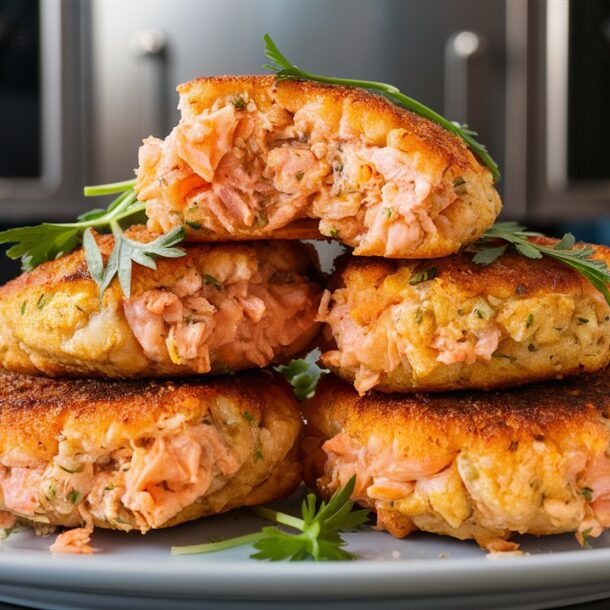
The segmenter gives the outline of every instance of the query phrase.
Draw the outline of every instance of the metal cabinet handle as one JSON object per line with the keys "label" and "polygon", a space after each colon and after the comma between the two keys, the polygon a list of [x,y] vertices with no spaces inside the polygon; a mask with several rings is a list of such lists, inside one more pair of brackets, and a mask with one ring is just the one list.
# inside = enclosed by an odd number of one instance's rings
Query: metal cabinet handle
{"label": "metal cabinet handle", "polygon": [[151,134],[163,136],[169,128],[170,112],[168,101],[168,94],[171,90],[169,83],[169,68],[168,64],[169,42],[166,33],[159,29],[151,28],[134,32],[129,41],[129,49],[136,59],[137,67],[138,90],[142,102],[138,118],[139,132],[146,135]]}
{"label": "metal cabinet handle", "polygon": [[483,54],[487,48],[487,40],[483,35],[469,30],[464,30],[452,35],[447,41],[445,49],[445,88],[444,95],[445,115],[454,120],[467,123],[469,116],[469,107],[473,101],[468,97],[473,85],[469,74],[472,59]]}
{"label": "metal cabinet handle", "polygon": [[144,57],[158,56],[163,54],[166,50],[167,46],[167,39],[166,35],[163,31],[156,29],[146,29],[134,33],[129,42],[129,46],[132,53],[137,56]]}

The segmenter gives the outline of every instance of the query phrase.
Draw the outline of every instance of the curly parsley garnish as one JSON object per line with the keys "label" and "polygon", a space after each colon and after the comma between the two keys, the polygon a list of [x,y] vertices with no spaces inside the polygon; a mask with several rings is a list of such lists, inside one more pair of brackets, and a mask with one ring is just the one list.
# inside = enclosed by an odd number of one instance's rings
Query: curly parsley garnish
{"label": "curly parsley garnish", "polygon": [[373,81],[331,77],[313,74],[302,70],[292,63],[281,53],[269,34],[265,34],[264,38],[265,46],[265,54],[270,63],[262,66],[275,73],[277,78],[281,80],[287,79],[306,80],[338,85],[361,88],[378,92],[394,103],[403,107],[438,124],[448,131],[460,137],[480,160],[483,164],[489,168],[496,182],[501,177],[498,166],[489,153],[484,145],[474,140],[478,134],[467,126],[449,120],[439,114],[423,104],[403,94],[393,85]]}
{"label": "curly parsley garnish", "polygon": [[311,558],[316,561],[335,560],[352,560],[356,557],[344,549],[346,542],[341,536],[341,532],[356,529],[367,521],[369,510],[352,511],[354,502],[349,499],[355,487],[355,475],[346,486],[334,493],[328,503],[322,502],[318,508],[315,494],[308,494],[302,504],[302,519],[264,507],[254,507],[249,510],[259,516],[294,529],[300,532],[295,534],[286,532],[274,526],[265,527],[259,532],[220,541],[188,546],[172,547],[171,551],[173,555],[208,553],[251,544],[258,551],[250,557],[254,559],[276,561],[282,560],[299,561]]}
{"label": "curly parsley garnish", "polygon": [[323,369],[317,365],[315,356],[309,356],[305,359],[294,359],[287,365],[279,365],[273,368],[285,377],[287,381],[291,384],[294,390],[296,397],[300,401],[310,398],[314,395],[317,384],[322,374],[329,373],[328,369]]}
{"label": "curly parsley garnish", "polygon": [[[492,263],[505,253],[510,246],[514,247],[517,252],[528,259],[540,259],[546,256],[558,261],[580,273],[598,290],[602,293],[606,301],[610,306],[610,270],[604,261],[592,258],[596,252],[591,246],[577,247],[574,236],[567,232],[555,246],[543,245],[529,240],[533,237],[543,237],[543,234],[528,230],[517,222],[498,222],[485,232],[481,238],[475,243],[474,247],[477,252],[473,258],[474,262],[481,265],[487,265]],[[508,242],[498,246],[498,241]]]}
{"label": "curly parsley garnish", "polygon": [[[76,223],[45,223],[35,226],[15,228],[0,232],[0,243],[13,243],[6,253],[10,259],[22,259],[22,270],[29,271],[44,262],[58,258],[78,248],[82,242],[89,272],[100,288],[100,297],[116,274],[124,294],[130,297],[131,269],[134,262],[153,269],[157,268],[153,257],[178,257],[186,254],[182,250],[172,247],[184,238],[183,227],[178,227],[149,243],[142,243],[127,238],[123,232],[123,225],[130,225],[145,221],[145,204],[138,201],[134,189],[135,179],[109,184],[84,187],[85,196],[102,196],[121,193],[106,209],[94,209],[78,216]],[[114,247],[105,267],[102,257],[92,232],[93,228],[99,232],[112,232],[114,239]]]}

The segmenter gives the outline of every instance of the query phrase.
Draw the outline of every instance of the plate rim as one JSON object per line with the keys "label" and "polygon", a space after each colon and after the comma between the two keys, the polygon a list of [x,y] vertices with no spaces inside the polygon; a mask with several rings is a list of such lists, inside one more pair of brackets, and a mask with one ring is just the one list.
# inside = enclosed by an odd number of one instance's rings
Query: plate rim
{"label": "plate rim", "polygon": [[168,555],[168,561],[145,563],[110,556],[88,561],[89,557],[48,555],[35,551],[11,550],[0,552],[0,581],[75,590],[154,594],[161,593],[187,597],[204,594],[226,599],[249,595],[272,598],[285,597],[288,589],[291,596],[330,597],[373,595],[377,597],[390,597],[398,595],[440,595],[489,592],[515,589],[538,589],[560,585],[564,587],[606,582],[610,590],[610,549],[579,550],[540,555],[528,555],[490,560],[486,558],[367,560],[351,562],[260,562],[241,560],[198,562]]}

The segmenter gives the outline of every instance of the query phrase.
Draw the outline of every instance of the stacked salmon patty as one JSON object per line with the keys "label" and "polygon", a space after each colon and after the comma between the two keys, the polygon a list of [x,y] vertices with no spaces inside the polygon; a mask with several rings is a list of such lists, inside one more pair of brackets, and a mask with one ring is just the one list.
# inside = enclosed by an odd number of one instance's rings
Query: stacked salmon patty
{"label": "stacked salmon patty", "polygon": [[[375,95],[355,89],[258,76],[201,78],[179,87],[181,120],[165,139],[147,137],[140,150],[135,190],[146,207],[147,227],[132,227],[127,234],[133,241],[150,242],[162,232],[183,228],[185,257],[157,260],[156,270],[135,263],[128,297],[115,277],[100,298],[82,249],[42,265],[0,288],[0,362],[5,369],[0,394],[0,525],[73,526],[56,541],[55,551],[87,552],[92,527],[145,531],[287,495],[299,484],[303,460],[307,484],[327,496],[356,476],[354,499],[377,512],[377,525],[400,537],[416,529],[476,540],[489,550],[511,550],[513,532],[543,534],[570,531],[597,536],[608,523],[608,379],[603,369],[610,360],[610,309],[601,295],[576,272],[547,259],[527,260],[509,252],[484,268],[474,264],[465,249],[491,226],[502,207],[490,173],[456,135]],[[331,371],[304,409],[307,422],[299,458],[297,452],[302,426],[298,405],[286,382],[264,368],[302,355],[317,345],[323,349],[322,361]],[[325,287],[313,249],[296,239],[332,238],[351,248]],[[105,263],[112,257],[112,236],[93,236]],[[609,250],[597,248],[599,259],[610,260]],[[536,381],[547,383],[488,392]],[[41,425],[31,434],[33,419]]]}

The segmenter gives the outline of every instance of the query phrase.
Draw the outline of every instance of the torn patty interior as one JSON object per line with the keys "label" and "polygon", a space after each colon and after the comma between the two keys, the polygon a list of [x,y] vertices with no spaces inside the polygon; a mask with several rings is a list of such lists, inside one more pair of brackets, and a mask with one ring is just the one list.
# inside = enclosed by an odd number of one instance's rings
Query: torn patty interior
{"label": "torn patty interior", "polygon": [[124,311],[132,331],[148,357],[154,361],[184,365],[199,373],[244,367],[244,361],[255,367],[266,366],[314,326],[319,288],[303,274],[285,269],[289,261],[277,260],[281,253],[269,252],[268,256],[257,257],[244,253],[238,254],[230,260],[226,258],[215,260],[213,251],[202,264],[192,259],[175,277],[137,294],[124,302]]}
{"label": "torn patty interior", "polygon": [[[94,522],[108,522],[113,528],[127,531],[134,529],[144,532],[160,527],[194,502],[219,490],[246,464],[260,459],[260,443],[270,431],[259,427],[250,414],[243,422],[214,422],[209,415],[200,422],[186,422],[180,414],[158,424],[154,429],[144,430],[138,438],[126,441],[121,431],[121,424],[112,425],[108,431],[105,446],[92,447],[84,438],[60,438],[58,453],[50,463],[36,465],[14,465],[20,461],[6,457],[0,461],[0,515],[8,521],[10,515],[31,522],[74,526],[86,524],[90,529]],[[242,437],[249,440],[236,448],[230,442],[237,435],[235,425],[240,425]]]}
{"label": "torn patty interior", "polygon": [[356,254],[381,253],[388,255],[413,251],[427,236],[450,231],[450,223],[444,213],[451,204],[468,193],[468,176],[453,175],[442,163],[427,160],[425,154],[407,153],[409,136],[403,128],[390,131],[383,146],[374,143],[352,128],[348,120],[341,119],[338,132],[320,117],[330,112],[323,102],[309,102],[292,114],[275,101],[262,109],[245,92],[217,100],[211,108],[197,114],[186,95],[181,98],[182,119],[165,140],[147,138],[140,150],[137,186],[138,198],[146,203],[150,230],[165,230],[177,225],[216,232],[232,232],[236,229],[251,229],[267,234],[303,217],[320,218],[320,231],[356,247]]}
{"label": "torn patty interior", "polygon": [[309,468],[320,489],[329,495],[347,483],[352,476],[358,477],[352,499],[375,510],[378,518],[378,527],[400,538],[417,529],[464,538],[474,538],[481,546],[493,551],[512,550],[519,546],[507,540],[512,533],[552,534],[574,531],[582,541],[582,534],[597,537],[610,525],[610,457],[606,454],[610,446],[609,423],[603,419],[606,426],[604,443],[594,452],[574,441],[561,448],[543,437],[510,441],[501,454],[489,452],[484,441],[462,450],[439,450],[436,446],[424,455],[409,455],[405,448],[373,434],[364,445],[343,430],[328,440],[313,436],[305,439],[303,447],[306,453],[306,473]]}
{"label": "torn patty interior", "polygon": [[518,381],[519,377],[552,376],[583,367],[587,370],[595,370],[605,365],[610,347],[610,309],[595,290],[588,288],[565,293],[513,294],[500,298],[490,295],[472,295],[449,286],[424,282],[411,286],[413,274],[405,268],[376,285],[360,285],[356,279],[349,287],[326,292],[322,300],[317,320],[327,323],[328,334],[337,347],[323,354],[323,362],[336,370],[351,371],[357,389],[361,394],[379,385],[383,378],[396,372],[411,377],[413,387],[428,380],[432,383],[468,384],[470,365],[492,361],[499,381]]}

